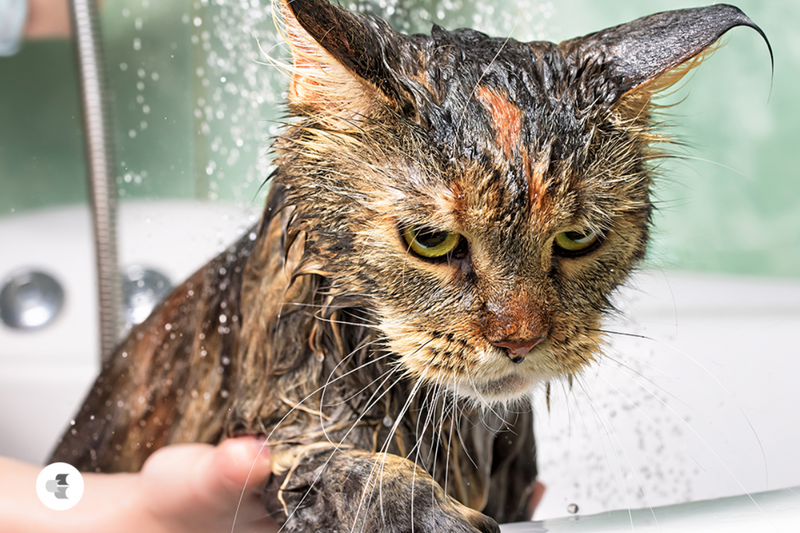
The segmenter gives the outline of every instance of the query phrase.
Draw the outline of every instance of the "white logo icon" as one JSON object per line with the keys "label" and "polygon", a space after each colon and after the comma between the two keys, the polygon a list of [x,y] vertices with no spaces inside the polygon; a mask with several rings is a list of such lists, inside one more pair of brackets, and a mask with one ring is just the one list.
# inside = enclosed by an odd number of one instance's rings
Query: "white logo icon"
{"label": "white logo icon", "polygon": [[55,510],[66,510],[71,508],[79,502],[84,492],[84,481],[79,471],[71,465],[64,463],[54,463],[45,467],[40,473],[37,479],[36,486],[37,495],[42,503],[49,508]]}

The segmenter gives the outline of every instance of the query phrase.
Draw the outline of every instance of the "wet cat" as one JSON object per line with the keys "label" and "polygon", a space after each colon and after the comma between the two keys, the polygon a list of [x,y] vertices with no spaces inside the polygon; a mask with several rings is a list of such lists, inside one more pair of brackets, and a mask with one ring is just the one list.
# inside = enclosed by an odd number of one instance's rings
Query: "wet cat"
{"label": "wet cat", "polygon": [[649,198],[658,134],[651,116],[653,95],[676,82],[730,28],[743,25],[762,31],[737,8],[724,5],[662,13],[559,44],[496,39],[472,30],[447,31],[434,25],[431,35],[401,35],[377,18],[354,14],[321,0],[292,0],[280,5],[285,36],[292,52],[289,110],[293,120],[274,144],[277,165],[263,217],[256,229],[187,280],[123,342],[106,366],[53,458],[90,471],[136,471],[158,447],[177,442],[216,442],[230,435],[263,434],[271,448],[274,474],[263,492],[264,505],[287,531],[497,531],[497,522],[525,520],[537,468],[529,396],[535,386],[579,373],[598,355],[602,340],[600,321],[611,295],[644,256],[652,207]]}

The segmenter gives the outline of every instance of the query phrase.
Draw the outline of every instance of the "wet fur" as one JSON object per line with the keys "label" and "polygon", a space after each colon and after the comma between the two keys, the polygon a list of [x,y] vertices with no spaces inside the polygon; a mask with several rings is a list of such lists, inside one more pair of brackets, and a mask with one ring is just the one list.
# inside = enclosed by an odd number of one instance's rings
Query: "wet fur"
{"label": "wet fur", "polygon": [[[265,506],[287,531],[497,531],[496,522],[525,520],[537,466],[528,393],[539,383],[576,374],[594,359],[601,347],[600,321],[613,291],[644,256],[652,207],[649,200],[656,136],[650,114],[652,94],[669,84],[723,33],[735,25],[755,26],[736,9],[725,6],[662,14],[560,44],[493,39],[472,30],[446,31],[435,26],[431,36],[403,36],[378,19],[351,14],[321,1],[296,1],[283,6],[285,33],[293,54],[290,114],[295,118],[275,143],[277,168],[261,223],[246,236],[187,280],[123,342],[104,370],[53,457],[87,471],[136,471],[158,447],[178,442],[217,442],[232,435],[257,434],[268,437],[275,472],[263,492]],[[468,254],[434,262],[411,255],[400,231],[413,224],[460,232],[469,242]],[[553,237],[560,231],[601,231],[602,244],[583,257],[565,257],[554,253]],[[644,30],[671,27],[685,33],[678,48],[668,33],[659,55],[632,66],[623,61],[640,46],[659,47],[658,39]],[[546,339],[519,362],[511,361],[499,341],[538,337]]]}

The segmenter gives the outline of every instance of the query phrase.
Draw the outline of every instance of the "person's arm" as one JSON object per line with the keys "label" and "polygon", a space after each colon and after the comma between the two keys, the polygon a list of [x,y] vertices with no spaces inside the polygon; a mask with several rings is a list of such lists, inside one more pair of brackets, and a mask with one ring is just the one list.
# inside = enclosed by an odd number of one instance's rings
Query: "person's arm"
{"label": "person's arm", "polygon": [[83,474],[85,485],[83,497],[74,508],[64,511],[54,511],[44,506],[36,495],[36,480],[41,468],[0,456],[0,521],[4,533],[80,533],[103,532],[194,533],[231,531],[236,515],[236,531],[276,532],[277,528],[264,509],[258,491],[270,474],[268,448],[260,449],[263,439],[239,438],[226,440],[218,446],[192,444],[168,446],[156,452],[145,464],[141,472],[136,474]]}

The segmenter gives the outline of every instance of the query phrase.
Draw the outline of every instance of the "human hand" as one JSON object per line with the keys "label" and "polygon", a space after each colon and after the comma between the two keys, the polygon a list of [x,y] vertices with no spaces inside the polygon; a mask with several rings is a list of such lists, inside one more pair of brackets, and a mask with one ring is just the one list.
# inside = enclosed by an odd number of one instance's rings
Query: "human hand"
{"label": "human hand", "polygon": [[278,529],[267,515],[258,492],[270,475],[269,448],[261,446],[265,440],[246,437],[226,440],[216,447],[199,444],[191,444],[168,446],[158,451],[146,461],[139,476],[138,490],[141,508],[149,513],[152,523],[151,528],[139,526],[138,530],[153,531],[157,529],[174,533],[188,533],[242,531],[274,532]]}
{"label": "human hand", "polygon": [[35,490],[39,467],[0,457],[0,520],[4,533],[138,532],[159,533],[249,532],[274,533],[278,528],[267,516],[258,491],[268,479],[270,472],[268,448],[261,449],[262,439],[243,437],[224,441],[220,445],[190,444],[168,446],[157,451],[147,460],[141,472],[134,474],[84,474],[84,492],[81,501],[74,507],[65,511],[55,511],[47,508],[38,499]]}

